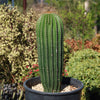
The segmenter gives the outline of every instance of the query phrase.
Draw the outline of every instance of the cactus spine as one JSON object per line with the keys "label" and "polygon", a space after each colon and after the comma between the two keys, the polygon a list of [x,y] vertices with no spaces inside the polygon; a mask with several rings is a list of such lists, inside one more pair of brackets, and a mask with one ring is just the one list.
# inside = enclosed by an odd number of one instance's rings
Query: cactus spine
{"label": "cactus spine", "polygon": [[46,92],[58,92],[60,91],[62,76],[63,59],[63,25],[61,19],[55,14],[44,14],[38,19],[36,27],[37,41],[38,52],[39,62],[39,66],[41,81],[43,85],[45,93]]}

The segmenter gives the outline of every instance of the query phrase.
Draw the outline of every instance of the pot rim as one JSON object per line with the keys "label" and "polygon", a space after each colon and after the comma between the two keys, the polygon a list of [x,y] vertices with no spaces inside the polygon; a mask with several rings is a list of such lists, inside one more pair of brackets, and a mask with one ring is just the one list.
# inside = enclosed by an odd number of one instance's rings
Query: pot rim
{"label": "pot rim", "polygon": [[33,93],[41,95],[49,95],[53,96],[60,95],[70,95],[75,94],[79,92],[81,92],[81,90],[82,90],[84,86],[82,82],[74,78],[68,77],[65,78],[70,78],[72,80],[78,81],[76,82],[82,85],[76,89],[72,91],[66,92],[56,92],[58,93],[45,92],[38,91],[30,88],[26,85],[27,82],[33,79],[40,78],[38,77],[34,77],[32,78],[31,78],[25,81],[23,85],[25,89],[26,90],[27,90]]}

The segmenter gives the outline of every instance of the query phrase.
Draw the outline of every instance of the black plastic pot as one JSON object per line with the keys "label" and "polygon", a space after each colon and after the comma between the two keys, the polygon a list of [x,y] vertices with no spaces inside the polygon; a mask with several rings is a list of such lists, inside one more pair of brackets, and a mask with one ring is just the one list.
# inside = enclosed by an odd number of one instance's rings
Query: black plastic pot
{"label": "black plastic pot", "polygon": [[69,85],[69,84],[74,86],[78,88],[77,89],[70,92],[66,92],[60,93],[61,92],[57,93],[52,93],[42,92],[34,90],[31,89],[31,87],[39,83],[41,83],[40,78],[38,77],[34,77],[36,78],[32,78],[25,81],[23,87],[24,85],[25,91],[25,100],[81,100],[81,92],[83,88],[83,83],[78,80],[71,78],[67,78],[63,77],[62,84],[64,84]]}

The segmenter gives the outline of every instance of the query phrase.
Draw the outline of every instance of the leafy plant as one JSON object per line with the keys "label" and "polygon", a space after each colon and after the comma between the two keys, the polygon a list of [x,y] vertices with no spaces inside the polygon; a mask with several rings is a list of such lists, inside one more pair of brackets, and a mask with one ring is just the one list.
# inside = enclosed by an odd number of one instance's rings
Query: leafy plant
{"label": "leafy plant", "polygon": [[13,8],[11,9],[7,6],[1,6],[0,9],[0,73],[2,77],[2,79],[4,79],[7,81],[5,82],[10,82],[10,80],[14,80],[15,82],[19,81],[19,82],[21,81],[22,71],[24,71],[26,66],[28,65],[32,66],[32,65],[37,63],[37,50],[36,43],[35,28],[35,24],[38,16],[37,15],[32,9],[25,15],[21,14],[17,9],[18,8]]}
{"label": "leafy plant", "polygon": [[[67,38],[64,42],[64,48],[68,48],[68,50],[71,54],[73,51],[76,51],[84,49],[89,49],[87,48],[91,49],[96,50],[94,51],[100,52],[99,38],[99,35],[95,35],[97,36],[93,38],[92,41],[87,40],[83,42],[82,40],[68,39]],[[67,52],[63,51],[65,52],[65,56]],[[64,58],[64,60],[68,60],[66,59]],[[83,47],[84,47],[84,48],[83,49]]]}
{"label": "leafy plant", "polygon": [[100,9],[100,0],[91,0],[89,1],[90,5],[90,12],[91,12],[97,26],[97,31],[100,31],[100,11],[99,13]]}
{"label": "leafy plant", "polygon": [[69,39],[67,39],[66,38],[65,43],[67,46],[68,47],[69,45],[70,49],[70,53],[74,51],[78,51],[78,50],[82,49],[82,44],[83,46],[82,40]]}
{"label": "leafy plant", "polygon": [[27,65],[24,71],[21,72],[23,73],[21,77],[21,81],[22,83],[27,79],[32,78],[30,77],[35,77],[39,76],[39,68],[38,64],[34,64],[31,66]]}
{"label": "leafy plant", "polygon": [[12,84],[4,84],[2,87],[0,95],[0,99],[3,100],[8,100],[6,99],[11,100],[19,100],[17,99],[21,100],[24,100],[24,94],[25,94],[23,90],[19,90],[17,87],[17,82],[16,84],[14,83]]}
{"label": "leafy plant", "polygon": [[49,0],[48,4],[49,3],[52,7],[53,5],[57,10],[59,15],[60,15],[63,20],[65,31],[66,35],[65,33],[65,37],[67,37],[77,39],[81,39],[85,40],[88,39],[92,39],[92,38],[94,35],[94,28],[93,30],[94,24],[94,16],[92,12],[88,12],[87,15],[84,14],[85,12],[83,0]]}
{"label": "leafy plant", "polygon": [[66,64],[67,61],[68,63],[70,53],[72,52],[72,48],[71,47],[66,41],[65,39],[64,44],[64,67]]}
{"label": "leafy plant", "polygon": [[62,18],[63,17],[65,24],[66,29],[66,33],[69,34],[70,37],[76,39],[81,39],[85,40],[88,39],[92,39],[93,35],[94,35],[94,31],[92,27],[94,26],[94,22],[92,18],[92,13],[88,13],[86,16],[84,13],[85,11],[82,5],[79,3],[75,9],[74,7],[74,9],[69,11],[67,10],[63,10],[61,14]]}
{"label": "leafy plant", "polygon": [[100,52],[100,34],[98,34],[92,39],[93,47],[92,48],[97,51]]}
{"label": "leafy plant", "polygon": [[88,93],[92,92],[90,93],[96,93],[100,94],[100,53],[97,52],[91,49],[83,49],[85,50],[82,50],[78,51],[73,53],[75,54],[71,54],[71,56],[68,63],[67,64],[66,68],[68,72],[68,75],[72,77],[76,78],[80,80],[84,83],[84,89],[82,94],[82,98],[84,98],[81,100],[86,100],[87,97],[87,99],[88,100],[90,99],[88,97],[91,95]]}
{"label": "leafy plant", "polygon": [[94,44],[96,44],[100,45],[100,34],[96,34],[96,35],[92,40]]}

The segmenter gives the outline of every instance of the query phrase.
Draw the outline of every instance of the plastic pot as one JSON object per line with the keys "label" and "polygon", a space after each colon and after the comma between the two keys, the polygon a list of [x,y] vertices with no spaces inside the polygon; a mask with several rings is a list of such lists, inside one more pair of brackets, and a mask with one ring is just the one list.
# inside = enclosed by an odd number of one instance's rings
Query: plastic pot
{"label": "plastic pot", "polygon": [[52,93],[42,92],[30,89],[33,88],[31,87],[39,83],[41,83],[40,78],[41,77],[34,77],[36,78],[32,78],[25,81],[23,85],[25,89],[25,100],[81,100],[81,92],[83,88],[83,83],[76,79],[68,77],[67,78],[63,77],[62,82],[62,84],[71,85],[75,86],[76,88],[77,86],[77,89],[70,92],[64,92],[60,93],[62,92],[56,93]]}

